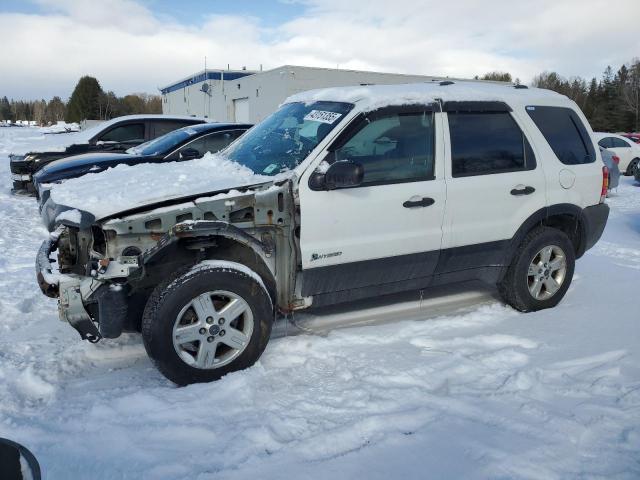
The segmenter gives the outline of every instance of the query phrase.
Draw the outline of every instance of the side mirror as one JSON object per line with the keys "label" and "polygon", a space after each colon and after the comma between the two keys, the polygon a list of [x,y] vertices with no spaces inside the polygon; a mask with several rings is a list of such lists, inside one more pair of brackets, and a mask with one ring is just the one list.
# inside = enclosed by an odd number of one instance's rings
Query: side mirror
{"label": "side mirror", "polygon": [[22,480],[28,478],[35,480],[41,480],[41,472],[40,467],[34,455],[26,448],[21,445],[6,439],[0,438],[0,477],[4,480]]}
{"label": "side mirror", "polygon": [[344,188],[355,187],[362,183],[364,176],[364,167],[360,163],[349,160],[341,160],[330,165],[326,172],[315,172],[310,179],[310,187],[315,190],[331,190]]}
{"label": "side mirror", "polygon": [[202,155],[200,153],[197,149],[191,148],[186,148],[180,152],[179,158],[182,160],[189,160],[198,158]]}

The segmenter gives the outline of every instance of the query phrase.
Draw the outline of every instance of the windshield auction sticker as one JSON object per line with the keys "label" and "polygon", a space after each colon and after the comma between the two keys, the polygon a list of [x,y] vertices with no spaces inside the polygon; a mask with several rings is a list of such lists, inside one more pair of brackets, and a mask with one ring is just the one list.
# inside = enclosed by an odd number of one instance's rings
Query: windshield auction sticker
{"label": "windshield auction sticker", "polygon": [[304,118],[304,120],[315,121],[328,124],[332,124],[342,116],[342,114],[333,112],[316,110],[311,110]]}

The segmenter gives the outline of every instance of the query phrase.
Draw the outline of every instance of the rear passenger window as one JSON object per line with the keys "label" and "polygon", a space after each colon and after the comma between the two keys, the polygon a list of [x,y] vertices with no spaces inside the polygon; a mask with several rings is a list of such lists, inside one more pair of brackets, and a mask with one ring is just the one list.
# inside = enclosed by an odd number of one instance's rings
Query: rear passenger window
{"label": "rear passenger window", "polygon": [[453,177],[494,174],[534,169],[536,164],[532,149],[522,131],[508,112],[449,112],[448,117],[451,141],[452,173]]}
{"label": "rear passenger window", "polygon": [[527,112],[547,141],[557,157],[563,164],[572,165],[590,163],[595,162],[595,153],[591,139],[585,127],[580,119],[572,109],[561,107],[537,106],[526,106]]}
{"label": "rear passenger window", "polygon": [[153,127],[153,133],[152,138],[155,138],[170,132],[177,129],[194,124],[191,122],[167,121],[157,121],[152,123]]}
{"label": "rear passenger window", "polygon": [[612,147],[613,148],[629,148],[631,147],[628,143],[621,139],[613,137],[611,137]]}
{"label": "rear passenger window", "polygon": [[605,149],[608,148],[612,148],[613,145],[611,137],[607,137],[602,139],[598,142],[598,145]]}
{"label": "rear passenger window", "polygon": [[419,181],[434,179],[434,123],[432,111],[404,112],[396,110],[395,112],[377,112],[362,121],[362,125],[343,146],[334,151],[332,161],[351,160],[358,162],[364,166],[364,178],[362,186]]}
{"label": "rear passenger window", "polygon": [[141,124],[129,124],[116,127],[110,130],[100,137],[98,140],[103,142],[142,143],[144,140],[144,124],[140,123]]}

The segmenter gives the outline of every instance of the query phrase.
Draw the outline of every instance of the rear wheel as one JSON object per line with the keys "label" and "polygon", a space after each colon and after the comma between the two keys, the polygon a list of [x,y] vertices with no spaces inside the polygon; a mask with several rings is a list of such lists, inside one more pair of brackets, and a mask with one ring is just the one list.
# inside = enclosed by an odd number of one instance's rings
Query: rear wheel
{"label": "rear wheel", "polygon": [[170,380],[180,385],[217,380],[227,373],[249,367],[257,361],[267,344],[273,320],[273,310],[269,296],[258,279],[239,268],[231,268],[226,261],[224,267],[203,264],[157,287],[151,296],[146,306],[142,324],[143,339],[147,352],[161,372]]}
{"label": "rear wheel", "polygon": [[627,175],[634,175],[637,170],[638,170],[638,166],[640,165],[640,159],[638,158],[634,158],[629,164],[625,173]]}
{"label": "rear wheel", "polygon": [[523,312],[534,311],[555,306],[561,301],[569,287],[572,279],[575,266],[575,253],[571,242],[564,232],[550,227],[539,227],[530,232],[525,238],[515,254],[504,278],[498,285],[499,292],[507,304]]}

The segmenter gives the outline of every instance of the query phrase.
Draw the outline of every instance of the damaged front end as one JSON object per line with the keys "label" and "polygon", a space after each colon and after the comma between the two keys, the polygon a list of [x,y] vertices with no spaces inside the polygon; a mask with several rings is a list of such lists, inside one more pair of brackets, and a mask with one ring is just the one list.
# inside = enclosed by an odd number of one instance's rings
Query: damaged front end
{"label": "damaged front end", "polygon": [[[60,225],[41,246],[36,258],[36,272],[37,280],[42,292],[49,297],[58,299],[59,319],[67,322],[76,329],[82,338],[94,343],[103,338],[116,338],[122,333],[123,323],[127,310],[127,287],[123,280],[130,277],[138,270],[138,257],[120,257],[116,262],[93,250],[94,243],[93,232],[85,232],[76,226]],[[50,258],[57,251],[57,259]],[[94,320],[100,318],[97,327]]]}
{"label": "damaged front end", "polygon": [[152,205],[97,220],[87,212],[76,210],[70,211],[49,201],[45,222],[51,221],[55,230],[43,244],[37,256],[36,269],[39,285],[45,295],[58,299],[60,319],[72,325],[84,339],[94,342],[102,338],[116,338],[124,331],[139,331],[143,311],[150,294],[156,287],[176,272],[207,259],[232,260],[246,265],[262,277],[274,304],[289,306],[293,297],[297,260],[296,211],[290,183],[287,179],[279,185],[259,185],[239,191],[213,192],[207,196],[173,199],[170,204]]}

